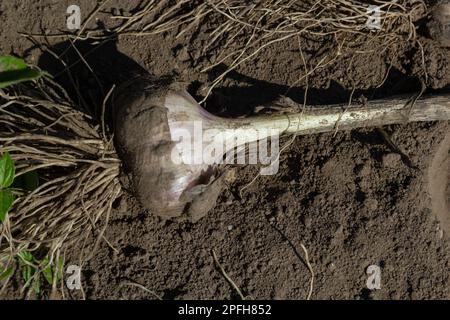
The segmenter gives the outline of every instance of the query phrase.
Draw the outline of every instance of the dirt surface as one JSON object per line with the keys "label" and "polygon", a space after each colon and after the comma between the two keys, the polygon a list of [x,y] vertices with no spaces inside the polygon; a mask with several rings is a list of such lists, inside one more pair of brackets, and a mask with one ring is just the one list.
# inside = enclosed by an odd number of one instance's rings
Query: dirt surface
{"label": "dirt surface", "polygon": [[[307,297],[311,276],[302,246],[307,250],[314,274],[313,299],[450,299],[449,122],[391,125],[385,129],[398,150],[393,149],[379,130],[371,129],[298,137],[282,155],[278,175],[259,178],[240,195],[239,190],[254,178],[259,169],[251,166],[235,168],[234,175],[211,212],[196,223],[163,220],[142,209],[134,197],[126,192],[117,203],[105,235],[111,245],[103,242],[93,258],[82,269],[84,295],[90,299],[154,299],[155,295],[124,283],[137,282],[164,299],[233,299],[239,297],[217,268],[212,255],[214,249],[224,269],[246,296],[257,299],[303,299]],[[284,94],[301,103],[308,85],[307,104],[343,103],[351,97],[362,100],[404,93],[417,94],[423,82],[431,90],[444,89],[450,82],[450,53],[420,32],[421,48],[404,41],[384,51],[377,50],[377,43],[369,43],[374,52],[351,59],[345,54],[332,65],[313,74],[308,80],[297,81],[305,68],[296,43],[282,43],[267,48],[255,59],[230,74],[208,99],[206,108],[217,114],[236,115],[251,114],[256,106],[267,103]],[[199,72],[215,57],[202,55],[200,49],[205,39],[202,32],[177,38],[174,32],[144,37],[126,36],[107,44],[86,58],[106,89],[126,78],[131,67],[142,67],[157,76],[170,75],[185,83],[196,98],[201,98],[219,69],[204,73]],[[66,28],[66,8],[74,1],[10,1],[0,2],[0,54],[17,54],[55,74],[60,67],[50,56],[24,37],[19,32],[51,34]],[[81,68],[72,70],[82,90],[96,102],[102,95],[92,74]],[[366,288],[366,270],[371,264],[381,267],[381,289],[372,291]],[[111,25],[110,8],[131,8],[127,1],[111,1],[92,23]],[[305,60],[310,68],[322,57],[317,53],[317,44],[305,42]],[[47,43],[56,53],[71,47],[59,38],[40,39],[40,44]],[[78,0],[84,20],[95,7],[94,1]],[[67,254],[67,264],[77,264],[78,248]],[[68,290],[69,298],[80,299],[83,293]],[[20,298],[20,293],[9,291],[8,297]],[[80,52],[85,53],[86,49],[80,42]]]}

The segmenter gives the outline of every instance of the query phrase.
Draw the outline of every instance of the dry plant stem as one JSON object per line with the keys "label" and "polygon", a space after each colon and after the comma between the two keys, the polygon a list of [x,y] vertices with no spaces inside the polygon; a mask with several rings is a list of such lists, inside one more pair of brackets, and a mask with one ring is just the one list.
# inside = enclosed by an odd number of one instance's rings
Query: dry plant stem
{"label": "dry plant stem", "polygon": [[157,294],[153,291],[138,283],[132,282],[125,282],[121,284],[120,283],[120,287],[127,286],[131,286],[136,287],[150,294],[155,298],[159,300],[163,300],[162,297]]}
{"label": "dry plant stem", "polygon": [[301,247],[303,251],[304,251],[306,264],[310,272],[311,276],[310,284],[308,294],[306,300],[310,300],[311,299],[314,287],[314,280],[315,276],[314,271],[309,260],[309,256],[308,251],[304,245],[305,244],[300,244]]}
{"label": "dry plant stem", "polygon": [[299,113],[272,116],[265,116],[243,119],[226,120],[223,123],[224,128],[255,129],[256,131],[261,128],[271,129],[282,134],[295,134],[302,135],[335,131],[337,127],[340,130],[348,130],[358,128],[379,126],[412,122],[429,121],[450,120],[450,95],[443,95],[441,96],[429,97],[416,101],[413,107],[409,106],[410,100],[403,98],[384,100],[377,100],[371,101],[362,106],[335,105],[310,108]]}
{"label": "dry plant stem", "polygon": [[222,274],[229,283],[236,291],[241,299],[242,300],[246,300],[245,296],[242,293],[240,289],[235,283],[229,276],[225,271],[223,267],[220,263],[214,250],[212,250],[212,252],[213,258],[215,262],[220,270]]}

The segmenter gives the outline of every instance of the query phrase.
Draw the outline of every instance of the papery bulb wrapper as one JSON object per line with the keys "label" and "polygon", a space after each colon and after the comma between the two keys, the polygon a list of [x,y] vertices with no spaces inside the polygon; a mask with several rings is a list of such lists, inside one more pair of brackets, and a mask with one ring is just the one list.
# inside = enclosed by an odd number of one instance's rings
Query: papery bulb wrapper
{"label": "papery bulb wrapper", "polygon": [[181,216],[195,199],[207,188],[201,188],[215,180],[214,172],[210,165],[202,163],[194,164],[176,163],[173,155],[176,151],[178,141],[173,141],[173,133],[180,124],[198,121],[207,126],[208,119],[213,120],[215,117],[202,108],[183,90],[173,85],[166,87],[150,87],[143,81],[139,79],[125,87],[114,97],[115,119],[115,137],[119,152],[132,176],[133,188],[143,207],[160,216],[169,218]]}

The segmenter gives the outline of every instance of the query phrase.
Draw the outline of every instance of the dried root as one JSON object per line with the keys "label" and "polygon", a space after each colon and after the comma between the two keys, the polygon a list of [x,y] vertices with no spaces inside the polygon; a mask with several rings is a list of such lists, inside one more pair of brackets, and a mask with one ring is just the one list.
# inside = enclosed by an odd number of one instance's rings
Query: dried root
{"label": "dried root", "polygon": [[16,178],[31,172],[38,173],[40,184],[34,191],[28,192],[15,188],[16,200],[4,223],[0,225],[0,257],[7,260],[9,265],[13,264],[15,258],[22,252],[27,251],[39,256],[46,256],[52,261],[56,255],[76,245],[81,247],[86,239],[91,236],[101,238],[114,202],[122,192],[118,179],[120,163],[111,141],[106,141],[98,127],[89,116],[77,110],[62,88],[48,80],[40,80],[35,86],[28,85],[5,91],[0,89],[0,152],[10,152],[16,166]]}
{"label": "dried root", "polygon": [[202,36],[201,55],[213,57],[201,71],[205,72],[222,64],[228,65],[226,69],[213,80],[206,94],[206,98],[217,85],[223,81],[227,74],[262,54],[267,47],[284,42],[297,43],[300,38],[306,41],[312,41],[319,46],[316,53],[312,53],[308,60],[313,60],[308,74],[300,75],[298,81],[291,86],[304,82],[305,78],[326,67],[330,67],[340,59],[347,58],[350,65],[355,55],[392,52],[395,57],[398,47],[407,44],[420,49],[421,45],[418,39],[415,22],[427,15],[428,8],[423,0],[275,0],[246,1],[236,0],[145,0],[127,14],[112,14],[113,26],[105,30],[97,27],[89,28],[91,18],[101,11],[104,12],[108,4],[106,0],[93,11],[77,34],[69,34],[39,35],[47,38],[60,37],[78,40],[89,40],[100,43],[124,36],[144,36],[172,32],[177,34],[176,38],[186,35],[195,36],[196,32],[207,36],[206,42]]}
{"label": "dried root", "polygon": [[[124,22],[112,30],[106,37],[126,35],[141,36],[176,31],[178,37],[197,29],[208,36],[209,40],[202,44],[202,52],[205,56],[210,51],[215,51],[214,59],[202,72],[207,71],[221,64],[227,64],[228,68],[214,80],[207,94],[207,97],[216,85],[220,83],[229,72],[263,53],[264,49],[277,43],[288,41],[295,43],[301,38],[319,43],[331,43],[315,67],[311,68],[311,73],[330,65],[345,54],[353,55],[379,51],[386,51],[402,43],[408,42],[415,43],[417,39],[415,22],[426,14],[427,9],[425,3],[420,0],[379,0],[362,2],[354,0],[266,0],[247,2],[236,0],[202,0],[190,1],[149,1],[132,15],[113,17]],[[101,35],[87,32],[86,36],[101,39]],[[375,19],[378,13],[380,20]]]}

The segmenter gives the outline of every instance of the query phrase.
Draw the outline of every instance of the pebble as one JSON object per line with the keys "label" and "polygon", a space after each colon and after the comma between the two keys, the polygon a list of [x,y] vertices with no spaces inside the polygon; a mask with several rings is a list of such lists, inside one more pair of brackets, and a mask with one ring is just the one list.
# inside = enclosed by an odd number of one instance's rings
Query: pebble
{"label": "pebble", "polygon": [[383,166],[391,168],[394,168],[399,166],[401,162],[401,158],[400,154],[396,153],[390,153],[383,156],[382,161]]}

